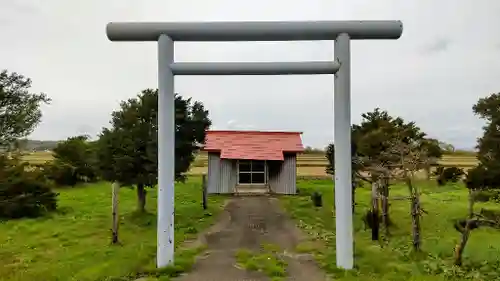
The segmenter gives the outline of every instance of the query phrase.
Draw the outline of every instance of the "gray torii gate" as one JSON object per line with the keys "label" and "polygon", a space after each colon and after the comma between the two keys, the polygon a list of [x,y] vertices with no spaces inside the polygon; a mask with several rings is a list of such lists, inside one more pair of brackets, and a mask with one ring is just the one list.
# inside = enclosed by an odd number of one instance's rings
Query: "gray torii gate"
{"label": "gray torii gate", "polygon": [[[305,22],[169,22],[165,23],[147,22],[110,22],[106,30],[109,41],[158,41],[158,86],[159,90],[158,113],[158,215],[157,238],[157,266],[162,267],[172,263],[174,255],[174,163],[175,142],[174,75],[280,75],[335,74],[334,95],[334,118],[335,168],[336,258],[338,268],[353,269],[353,249],[351,156],[350,83],[350,41],[372,39],[397,39],[402,35],[402,21],[309,21]],[[220,62],[200,63],[174,62],[174,41],[312,41],[315,40],[334,40],[335,61],[285,62],[238,62],[224,63]]]}

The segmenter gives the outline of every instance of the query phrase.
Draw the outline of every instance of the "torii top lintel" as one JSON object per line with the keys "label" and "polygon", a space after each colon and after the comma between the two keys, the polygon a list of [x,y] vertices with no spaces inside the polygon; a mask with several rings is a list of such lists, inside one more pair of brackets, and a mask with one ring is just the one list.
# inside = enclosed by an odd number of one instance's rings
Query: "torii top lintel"
{"label": "torii top lintel", "polygon": [[339,34],[347,33],[350,39],[397,39],[402,35],[403,27],[401,21],[281,21],[269,21],[265,22],[112,22],[107,24],[106,31],[108,39],[112,41],[157,41],[161,34],[166,34],[174,41],[292,41],[334,40]]}

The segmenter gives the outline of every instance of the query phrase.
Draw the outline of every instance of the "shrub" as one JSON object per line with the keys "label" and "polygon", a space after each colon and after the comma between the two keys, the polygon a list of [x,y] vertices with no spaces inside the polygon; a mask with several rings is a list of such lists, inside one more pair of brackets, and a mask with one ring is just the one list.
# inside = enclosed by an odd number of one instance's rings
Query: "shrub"
{"label": "shrub", "polygon": [[0,218],[7,218],[36,217],[50,211],[57,209],[57,194],[52,191],[48,182],[38,171],[27,171],[26,165],[19,162],[8,159],[4,156],[0,156]]}
{"label": "shrub", "polygon": [[321,207],[322,205],[322,194],[319,192],[316,191],[312,193],[311,198],[313,205],[313,206],[317,207]]}
{"label": "shrub", "polygon": [[465,174],[463,170],[457,167],[451,167],[445,168],[439,165],[434,173],[436,177],[437,182],[439,186],[444,186],[447,182],[451,182],[456,183]]}
{"label": "shrub", "polygon": [[76,168],[70,164],[64,162],[56,159],[52,162],[47,164],[42,168],[45,173],[46,178],[54,182],[58,186],[73,186],[77,184],[81,180],[79,180]]}
{"label": "shrub", "polygon": [[97,180],[96,157],[93,144],[89,142],[87,136],[78,136],[69,138],[66,140],[57,144],[53,151],[55,160],[51,163],[45,165],[44,169],[46,172],[48,178],[54,181],[54,183],[60,186],[73,186],[80,182],[93,182]]}
{"label": "shrub", "polygon": [[434,176],[439,176],[443,174],[444,168],[443,166],[439,166],[439,164],[436,168],[436,171],[434,172],[433,173]]}
{"label": "shrub", "polygon": [[475,201],[479,202],[483,202],[492,201],[499,202],[500,200],[500,191],[498,190],[483,190],[475,193],[474,198]]}
{"label": "shrub", "polygon": [[457,167],[448,167],[443,170],[443,174],[442,174],[445,181],[450,181],[454,183],[456,182],[465,174],[463,170]]}
{"label": "shrub", "polygon": [[439,186],[443,186],[447,183],[446,182],[441,175],[439,176],[438,176],[436,180],[437,180],[438,187]]}

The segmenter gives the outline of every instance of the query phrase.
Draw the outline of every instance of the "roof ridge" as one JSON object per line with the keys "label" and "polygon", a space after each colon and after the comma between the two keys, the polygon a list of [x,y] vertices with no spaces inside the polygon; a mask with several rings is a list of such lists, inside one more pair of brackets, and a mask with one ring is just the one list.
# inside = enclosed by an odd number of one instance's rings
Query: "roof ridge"
{"label": "roof ridge", "polygon": [[279,134],[303,134],[303,132],[299,131],[283,131],[265,130],[207,130],[207,134],[208,132],[219,133],[260,133]]}
{"label": "roof ridge", "polygon": [[283,152],[292,152],[299,153],[304,151],[300,132],[267,131],[233,130],[214,130],[212,131],[207,131],[205,145],[202,150],[209,151],[217,151],[221,153],[221,158],[240,159],[283,160]]}

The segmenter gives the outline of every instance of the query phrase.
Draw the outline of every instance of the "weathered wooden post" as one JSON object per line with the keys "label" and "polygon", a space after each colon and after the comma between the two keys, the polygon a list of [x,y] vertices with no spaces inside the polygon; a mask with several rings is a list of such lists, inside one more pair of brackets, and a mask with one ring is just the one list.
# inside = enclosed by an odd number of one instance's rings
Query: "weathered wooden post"
{"label": "weathered wooden post", "polygon": [[207,187],[206,178],[206,174],[203,174],[202,177],[202,201],[203,209],[206,210],[207,208]]}
{"label": "weathered wooden post", "polygon": [[112,244],[117,244],[119,240],[118,239],[119,218],[118,209],[118,198],[120,185],[116,182],[115,181],[112,185]]}

